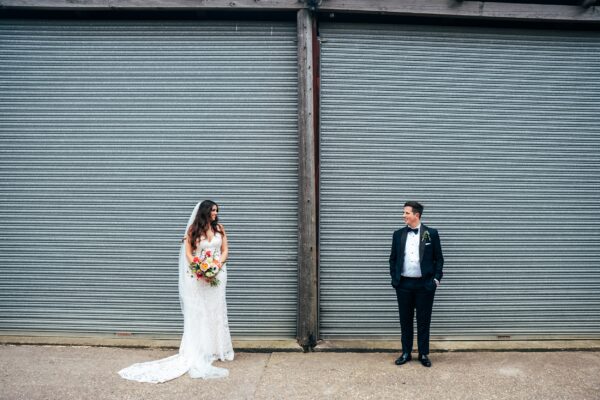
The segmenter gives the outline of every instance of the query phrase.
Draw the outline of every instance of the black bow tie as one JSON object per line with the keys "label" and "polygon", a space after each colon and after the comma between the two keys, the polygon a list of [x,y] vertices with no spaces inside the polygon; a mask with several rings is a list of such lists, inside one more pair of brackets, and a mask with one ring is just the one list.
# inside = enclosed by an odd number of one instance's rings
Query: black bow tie
{"label": "black bow tie", "polygon": [[407,233],[412,232],[416,234],[418,234],[419,230],[420,229],[416,228],[413,229],[409,227],[407,227]]}

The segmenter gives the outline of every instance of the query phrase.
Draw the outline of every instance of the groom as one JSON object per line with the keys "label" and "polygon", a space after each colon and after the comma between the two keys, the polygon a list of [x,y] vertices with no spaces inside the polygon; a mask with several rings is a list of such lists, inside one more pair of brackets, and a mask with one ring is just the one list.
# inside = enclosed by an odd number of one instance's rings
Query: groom
{"label": "groom", "polygon": [[411,360],[411,354],[413,346],[413,321],[416,308],[419,360],[424,367],[431,367],[431,362],[428,357],[429,349],[430,324],[435,291],[440,282],[443,275],[442,270],[444,261],[438,231],[420,223],[424,207],[419,202],[409,201],[404,204],[403,218],[407,226],[394,232],[391,252],[389,260],[392,285],[396,291],[399,310],[401,330],[402,355],[394,361],[396,365],[402,365]]}

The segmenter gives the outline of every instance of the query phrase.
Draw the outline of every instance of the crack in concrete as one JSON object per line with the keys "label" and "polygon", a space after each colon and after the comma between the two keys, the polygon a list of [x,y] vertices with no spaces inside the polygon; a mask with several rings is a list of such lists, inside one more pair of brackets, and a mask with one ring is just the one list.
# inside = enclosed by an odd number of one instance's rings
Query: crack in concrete
{"label": "crack in concrete", "polygon": [[269,366],[269,364],[273,356],[273,353],[270,353],[268,358],[266,360],[263,369],[252,396],[252,399],[255,399],[257,393],[261,386],[264,379],[262,379],[266,376],[266,372]]}

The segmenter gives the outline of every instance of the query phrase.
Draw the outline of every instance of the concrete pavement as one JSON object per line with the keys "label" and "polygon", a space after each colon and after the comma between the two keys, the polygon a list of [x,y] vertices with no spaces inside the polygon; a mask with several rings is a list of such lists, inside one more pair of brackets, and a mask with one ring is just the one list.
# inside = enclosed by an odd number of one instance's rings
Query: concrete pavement
{"label": "concrete pavement", "polygon": [[461,399],[552,399],[600,399],[600,351],[506,352],[444,352],[431,354],[432,368],[424,368],[415,360],[401,367],[395,366],[393,362],[398,353],[382,352],[316,352],[310,353],[288,352],[237,352],[234,362],[214,363],[229,368],[231,374],[227,379],[205,381],[190,379],[187,375],[170,382],[156,385],[132,382],[121,379],[117,374],[118,370],[133,363],[157,359],[174,354],[176,350],[105,347],[29,345],[0,345],[0,399],[62,399],[187,399]]}

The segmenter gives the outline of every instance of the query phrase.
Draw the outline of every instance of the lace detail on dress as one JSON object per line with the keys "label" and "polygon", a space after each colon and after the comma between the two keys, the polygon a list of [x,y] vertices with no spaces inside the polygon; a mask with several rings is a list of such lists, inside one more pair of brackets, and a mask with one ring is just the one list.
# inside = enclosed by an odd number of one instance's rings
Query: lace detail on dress
{"label": "lace detail on dress", "polygon": [[[189,274],[184,244],[181,246],[179,264],[179,288],[182,310],[184,318],[184,331],[178,354],[160,360],[134,364],[120,371],[120,376],[126,379],[142,382],[159,383],[165,382],[181,376],[187,371],[192,378],[220,378],[228,376],[228,369],[211,366],[214,360],[231,361],[234,357],[228,322],[226,300],[227,269],[225,264],[218,276],[220,283],[217,287],[212,287],[204,281],[196,279]],[[211,241],[201,240],[198,251],[211,249],[214,252],[220,252],[222,241],[221,234],[216,234]],[[190,218],[189,226],[197,210],[198,205]]]}

